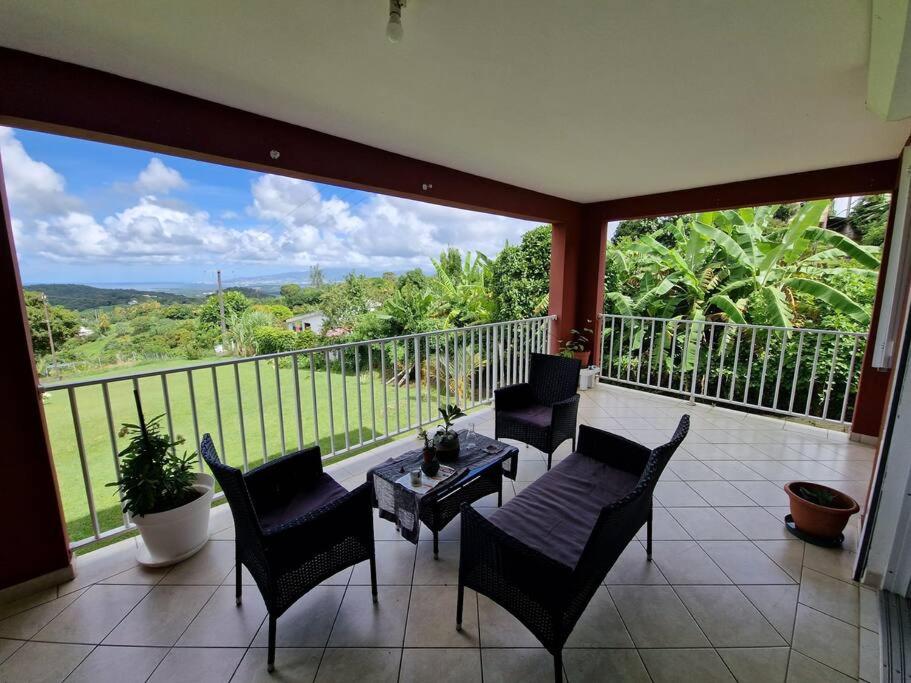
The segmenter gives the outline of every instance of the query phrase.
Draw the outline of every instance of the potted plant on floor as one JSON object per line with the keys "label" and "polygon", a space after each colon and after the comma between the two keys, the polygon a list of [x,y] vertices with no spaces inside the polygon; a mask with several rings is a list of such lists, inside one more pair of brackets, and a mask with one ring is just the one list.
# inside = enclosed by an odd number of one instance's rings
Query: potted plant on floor
{"label": "potted plant on floor", "polygon": [[[581,330],[571,329],[571,338],[562,344],[560,355],[575,358],[581,362],[583,368],[588,366],[590,358],[591,352],[587,347],[590,341],[589,335],[593,335],[593,329],[586,327]],[[586,321],[591,324],[591,319]]]}
{"label": "potted plant on floor", "polygon": [[815,483],[797,481],[786,484],[784,488],[790,500],[791,519],[799,532],[809,540],[816,539],[824,544],[839,544],[842,538],[842,533],[850,517],[859,511],[859,504],[848,495],[830,487]]}
{"label": "potted plant on floor", "polygon": [[424,429],[420,429],[418,433],[419,438],[423,438],[424,446],[422,454],[422,460],[421,469],[426,476],[433,477],[438,473],[440,467],[440,463],[436,456],[436,452],[433,445],[432,439]]}
{"label": "potted plant on floor", "polygon": [[448,461],[455,460],[458,456],[460,449],[458,433],[451,427],[454,420],[465,415],[458,405],[452,404],[440,408],[439,411],[443,419],[444,424],[438,427],[437,431],[433,439],[433,445],[438,458],[442,461]]}
{"label": "potted plant on floor", "polygon": [[130,436],[129,444],[118,454],[120,465],[120,480],[107,484],[117,488],[121,496],[123,510],[140,530],[144,546],[139,553],[139,562],[147,566],[168,566],[195,554],[208,541],[208,523],[214,484],[214,479],[208,474],[194,471],[196,455],[185,452],[181,455],[176,448],[185,442],[179,437],[173,441],[161,432],[160,425],[161,415],[147,422],[144,418],[138,391],[134,391],[139,424],[124,423],[119,436]]}

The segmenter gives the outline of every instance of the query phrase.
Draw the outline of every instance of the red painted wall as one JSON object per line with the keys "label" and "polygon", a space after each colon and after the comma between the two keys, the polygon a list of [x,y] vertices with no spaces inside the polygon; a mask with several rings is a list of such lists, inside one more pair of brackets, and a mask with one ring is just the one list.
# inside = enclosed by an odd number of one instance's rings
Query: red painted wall
{"label": "red painted wall", "polygon": [[[872,357],[875,344],[877,327],[881,313],[883,292],[887,267],[885,256],[889,252],[895,227],[895,202],[893,201],[890,210],[887,229],[883,247],[883,259],[878,280],[876,297],[872,314],[869,337],[861,369],[860,379],[851,428],[853,433],[876,437],[880,436],[887,407],[890,381],[892,374],[891,370],[880,370],[872,367]],[[893,181],[893,199],[897,191],[898,173]],[[899,287],[899,291],[907,291],[908,282]]]}
{"label": "red painted wall", "polygon": [[2,171],[0,166],[0,281],[0,301],[4,302],[4,330],[0,338],[0,354],[4,359],[2,390],[0,394],[0,433],[2,440],[0,451],[0,536],[3,546],[0,556],[0,589],[67,567],[70,556],[67,537],[61,511],[55,473],[47,440],[42,403],[37,390],[38,383],[25,310],[20,294],[21,283],[13,247],[11,222]]}
{"label": "red painted wall", "polygon": [[570,339],[570,329],[592,328],[592,363],[597,362],[599,356],[601,320],[597,317],[603,307],[604,284],[603,280],[606,246],[606,223],[593,214],[584,213],[579,221],[570,223],[554,223],[552,239],[550,284],[550,314],[557,316],[552,339],[552,351],[556,352],[561,342]]}

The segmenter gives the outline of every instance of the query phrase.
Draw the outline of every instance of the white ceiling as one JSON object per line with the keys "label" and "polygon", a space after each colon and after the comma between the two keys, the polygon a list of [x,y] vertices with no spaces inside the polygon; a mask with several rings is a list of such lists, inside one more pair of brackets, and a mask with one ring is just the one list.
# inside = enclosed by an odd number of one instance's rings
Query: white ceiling
{"label": "white ceiling", "polygon": [[409,0],[404,17],[405,41],[395,46],[384,39],[387,0],[156,0],[152,2],[113,0],[4,0],[0,33],[2,45],[102,69],[436,163],[578,201],[594,201],[897,157],[911,129],[910,122],[883,122],[865,108],[870,0],[471,0]]}

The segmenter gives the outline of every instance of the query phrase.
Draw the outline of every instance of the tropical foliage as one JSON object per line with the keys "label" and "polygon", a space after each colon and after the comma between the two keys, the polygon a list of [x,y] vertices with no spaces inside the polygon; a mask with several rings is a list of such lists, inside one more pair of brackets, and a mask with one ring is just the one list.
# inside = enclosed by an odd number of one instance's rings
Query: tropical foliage
{"label": "tropical foliage", "polygon": [[869,302],[858,302],[829,283],[834,276],[875,280],[879,266],[878,248],[862,246],[841,234],[822,227],[829,207],[829,201],[807,202],[784,224],[775,217],[778,206],[703,213],[687,224],[682,218],[665,224],[651,234],[619,242],[608,249],[609,278],[617,285],[605,293],[606,312],[695,320],[707,319],[788,327],[805,323],[810,311],[809,302],[820,302],[831,311],[863,325],[869,323]]}

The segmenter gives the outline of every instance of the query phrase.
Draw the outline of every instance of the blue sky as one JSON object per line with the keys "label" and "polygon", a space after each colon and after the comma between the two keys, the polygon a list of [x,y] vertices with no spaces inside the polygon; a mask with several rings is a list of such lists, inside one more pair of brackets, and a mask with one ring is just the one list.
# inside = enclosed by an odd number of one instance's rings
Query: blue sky
{"label": "blue sky", "polygon": [[219,267],[227,279],[306,270],[315,263],[330,271],[399,272],[415,267],[431,268],[430,259],[447,246],[478,250],[494,257],[508,240],[515,243],[534,223],[460,210],[98,143],[0,127],[0,146],[22,278],[25,283],[50,282],[109,283],[210,282]]}

